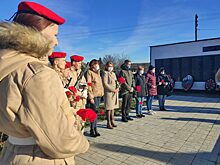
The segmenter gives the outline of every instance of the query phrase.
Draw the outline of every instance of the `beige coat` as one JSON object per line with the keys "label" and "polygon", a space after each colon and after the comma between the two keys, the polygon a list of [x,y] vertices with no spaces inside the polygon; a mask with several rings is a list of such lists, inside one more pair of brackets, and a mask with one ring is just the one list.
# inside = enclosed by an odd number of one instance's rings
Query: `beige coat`
{"label": "beige coat", "polygon": [[88,95],[89,99],[94,99],[94,97],[102,97],[104,94],[104,90],[102,82],[102,79],[100,75],[100,72],[98,72],[98,73],[91,70],[88,70],[88,71],[86,76],[87,80],[88,83],[92,83],[92,86],[88,86]]}
{"label": "beige coat", "polygon": [[62,164],[74,165],[74,155],[86,152],[88,150],[89,144],[87,140],[77,128],[75,124],[76,120],[67,98],[63,89],[63,86],[56,72],[44,64],[41,59],[46,59],[49,49],[49,43],[48,39],[38,32],[34,30],[17,24],[7,23],[0,23],[0,91],[1,95],[0,104],[0,131],[8,135],[20,138],[33,137],[38,145],[36,146],[31,149],[25,146],[14,146],[10,145],[2,151],[0,159],[0,164],[9,165],[13,161],[13,165],[19,165],[30,164],[34,165],[45,164],[51,165],[59,162]]}
{"label": "beige coat", "polygon": [[108,110],[112,110],[118,108],[119,108],[119,106],[118,93],[116,93],[114,92],[116,88],[116,84],[117,80],[116,76],[114,72],[110,72],[106,71],[105,70],[103,78],[104,94],[104,99],[105,109]]}

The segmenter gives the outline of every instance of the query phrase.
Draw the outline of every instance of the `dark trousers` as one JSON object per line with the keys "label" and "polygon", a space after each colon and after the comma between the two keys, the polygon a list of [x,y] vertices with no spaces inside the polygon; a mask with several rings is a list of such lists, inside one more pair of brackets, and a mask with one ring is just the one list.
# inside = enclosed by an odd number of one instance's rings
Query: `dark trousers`
{"label": "dark trousers", "polygon": [[[101,98],[101,97],[95,97],[94,100],[95,103],[94,104],[90,103],[89,104],[89,108],[90,108],[94,111],[95,111],[97,115],[99,107],[100,104]],[[92,122],[90,124],[90,129],[93,130],[97,129],[97,118]]]}
{"label": "dark trousers", "polygon": [[127,119],[125,118],[129,117],[129,112],[131,104],[132,96],[129,92],[128,94],[123,95],[122,100],[122,109],[121,107],[122,115],[122,119]]}
{"label": "dark trousers", "polygon": [[166,95],[158,95],[159,107],[160,109],[164,109],[165,107],[165,103]]}

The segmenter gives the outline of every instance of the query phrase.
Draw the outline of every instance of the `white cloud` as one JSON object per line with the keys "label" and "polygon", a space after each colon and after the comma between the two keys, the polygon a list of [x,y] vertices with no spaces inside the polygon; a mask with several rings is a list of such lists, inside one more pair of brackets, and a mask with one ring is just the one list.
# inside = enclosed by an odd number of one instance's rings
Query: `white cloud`
{"label": "white cloud", "polygon": [[[186,20],[192,16],[193,16],[192,12],[189,8],[185,8],[177,3],[171,3],[165,6],[159,6],[159,8],[155,7],[156,3],[148,0],[143,0],[142,7],[139,13],[139,19],[137,25],[131,33],[124,39],[118,42],[115,42],[114,33],[108,37],[98,36],[99,37],[94,37],[91,35],[89,27],[85,26],[74,26],[74,20],[70,23],[66,25],[63,25],[64,30],[61,29],[60,42],[59,49],[70,53],[78,53],[86,55],[87,59],[90,60],[93,58],[101,57],[106,54],[123,53],[130,55],[137,60],[142,56],[149,56],[147,45],[151,45],[160,44],[166,41],[173,40],[173,36],[177,30],[172,31],[167,24],[177,23]],[[82,14],[82,8],[86,5],[88,9],[90,4],[83,4],[78,1],[75,1],[75,6],[69,2],[65,2],[61,6],[60,10],[65,14],[71,14],[78,19],[82,19],[81,23],[87,20],[88,16]],[[187,36],[189,34],[183,31],[181,35]],[[140,54],[136,55],[137,50]],[[92,40],[91,44],[87,42]],[[151,9],[152,5],[154,10]],[[134,53],[136,56],[133,57]],[[97,44],[97,48],[95,47]]]}
{"label": "white cloud", "polygon": [[[141,12],[140,12],[138,24],[134,29],[133,33],[124,40],[118,43],[115,43],[112,47],[105,50],[101,52],[97,52],[101,57],[105,54],[110,54],[124,52],[129,55],[134,57],[133,58],[133,59],[138,60],[138,58],[135,53],[139,50],[143,50],[142,54],[139,54],[139,59],[141,56],[145,56],[149,55],[149,52],[147,52],[147,45],[150,45],[158,43],[163,42],[162,40],[169,40],[169,35],[172,35],[172,31],[169,26],[166,25],[168,24],[172,24],[172,22],[180,23],[189,18],[186,19],[187,15],[190,19],[192,13],[188,13],[189,10],[186,8],[182,8],[182,6],[175,6],[173,3],[172,6],[165,6],[164,8],[160,8],[160,10],[155,11],[149,10],[149,1],[143,1],[142,8]],[[187,33],[183,35],[187,36],[189,34]],[[166,29],[167,31],[163,31],[161,30]],[[173,32],[175,33],[175,29]]]}

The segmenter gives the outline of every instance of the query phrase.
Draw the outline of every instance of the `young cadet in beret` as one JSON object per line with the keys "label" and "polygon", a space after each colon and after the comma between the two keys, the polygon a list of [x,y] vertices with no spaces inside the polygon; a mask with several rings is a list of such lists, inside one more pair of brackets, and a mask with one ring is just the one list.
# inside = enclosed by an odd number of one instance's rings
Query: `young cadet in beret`
{"label": "young cadet in beret", "polygon": [[56,72],[48,66],[48,56],[52,54],[54,48],[58,43],[56,36],[58,32],[58,25],[63,24],[65,20],[49,9],[37,3],[24,1],[20,3],[18,7],[18,11],[15,16],[12,22],[0,22],[0,91],[1,95],[0,104],[0,131],[10,136],[1,152],[0,161],[0,165],[74,165],[74,156],[78,154],[86,152],[89,148],[89,144],[87,140],[75,124],[76,120],[64,91],[63,86]]}
{"label": "young cadet in beret", "polygon": [[[84,57],[82,56],[77,55],[73,55],[70,57],[71,61],[70,75],[72,79],[71,80],[71,86],[74,86],[81,72],[82,62],[84,59]],[[76,86],[77,90],[77,95],[80,96],[81,99],[74,103],[74,105],[73,105],[75,109],[80,109],[85,108],[87,97],[87,83],[85,78],[83,74],[78,86]]]}
{"label": "young cadet in beret", "polygon": [[[84,122],[85,123],[79,115],[77,115],[77,112],[79,109],[76,109],[75,106],[78,101],[76,102],[79,93],[78,92],[72,95],[67,94],[68,99],[70,103],[70,104],[73,108],[74,113],[76,118],[76,122],[78,127],[81,131],[83,133],[84,133],[84,129],[80,129],[84,126]],[[68,82],[64,88],[65,88],[64,91],[69,93],[72,90],[69,88],[72,88],[71,85],[72,76],[71,78],[70,75],[71,62],[66,61],[65,69],[61,71],[63,72],[62,73],[64,77]],[[81,108],[80,109],[84,109],[85,107]]]}
{"label": "young cadet in beret", "polygon": [[64,87],[67,83],[68,85],[68,79],[64,76],[63,71],[65,70],[66,62],[66,53],[64,52],[53,52],[52,55],[51,55],[47,58],[49,58],[50,65],[51,63],[51,68],[55,70],[59,76],[62,82],[62,83]]}
{"label": "young cadet in beret", "polygon": [[[67,61],[66,60],[65,68],[66,69],[62,70],[63,76],[68,80],[68,84],[70,80],[70,73],[71,63]],[[68,86],[67,85],[67,87],[68,87]]]}

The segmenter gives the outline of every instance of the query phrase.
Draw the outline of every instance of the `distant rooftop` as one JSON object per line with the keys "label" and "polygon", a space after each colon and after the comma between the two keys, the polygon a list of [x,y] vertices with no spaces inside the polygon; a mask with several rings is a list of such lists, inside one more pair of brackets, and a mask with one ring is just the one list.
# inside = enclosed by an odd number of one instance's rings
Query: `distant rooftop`
{"label": "distant rooftop", "polygon": [[179,42],[167,44],[163,44],[151,46],[149,47],[156,47],[165,46],[172,45],[181,44],[188,43],[199,42],[204,41],[215,40],[220,39],[220,37],[216,38],[203,39],[195,41],[196,40],[190,41]]}

